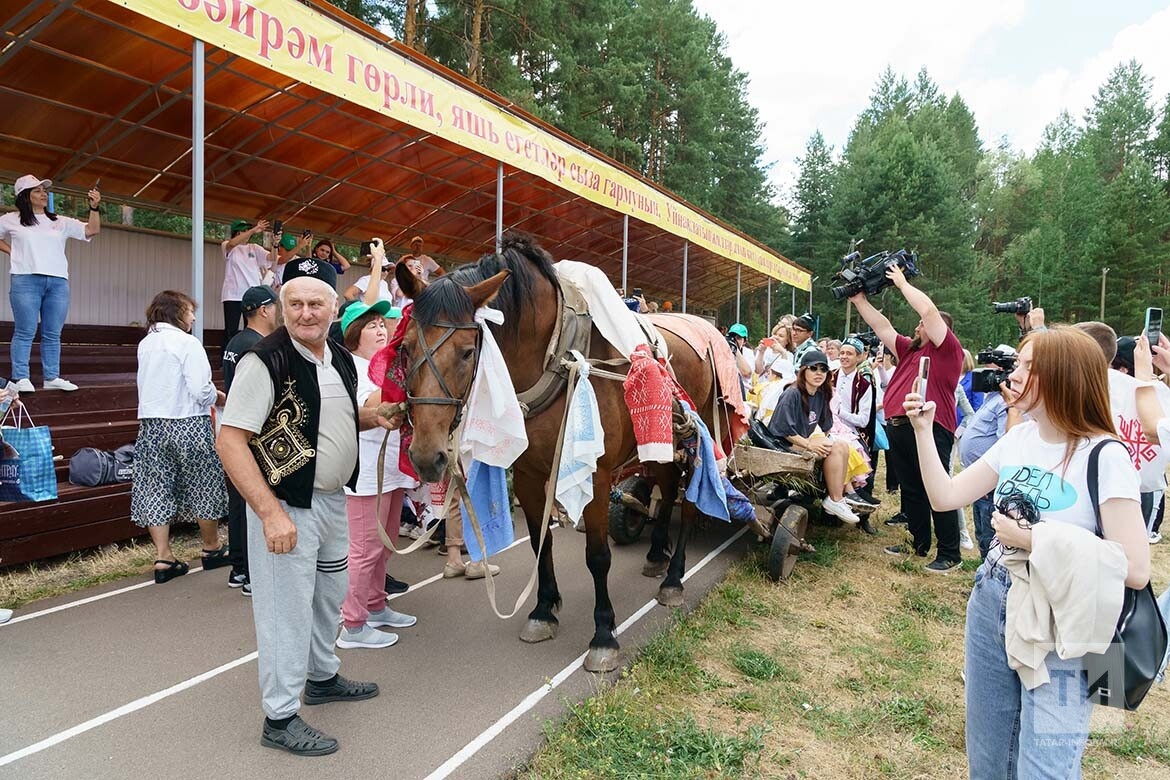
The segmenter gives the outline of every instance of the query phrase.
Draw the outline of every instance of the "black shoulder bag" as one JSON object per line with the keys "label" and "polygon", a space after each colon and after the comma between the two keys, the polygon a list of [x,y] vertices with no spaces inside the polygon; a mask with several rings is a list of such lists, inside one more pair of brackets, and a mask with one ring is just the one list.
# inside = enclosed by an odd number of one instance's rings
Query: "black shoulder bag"
{"label": "black shoulder bag", "polygon": [[[1085,654],[1083,661],[1088,677],[1088,697],[1093,703],[1128,710],[1136,710],[1152,686],[1167,651],[1167,629],[1157,604],[1151,584],[1147,584],[1142,590],[1126,588],[1121,612],[1113,641],[1104,654]],[[1097,535],[1103,538],[1099,497],[1099,457],[1101,449],[1114,440],[1108,440],[1095,446],[1089,456],[1087,478],[1090,501],[1094,509]]]}

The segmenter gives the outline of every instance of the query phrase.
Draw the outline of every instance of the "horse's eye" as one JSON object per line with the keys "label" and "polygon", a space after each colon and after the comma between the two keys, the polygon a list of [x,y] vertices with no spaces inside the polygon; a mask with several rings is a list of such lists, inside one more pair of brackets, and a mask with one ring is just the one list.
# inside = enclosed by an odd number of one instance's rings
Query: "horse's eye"
{"label": "horse's eye", "polygon": [[465,362],[470,361],[474,357],[475,353],[474,349],[468,348],[463,354],[461,359]]}

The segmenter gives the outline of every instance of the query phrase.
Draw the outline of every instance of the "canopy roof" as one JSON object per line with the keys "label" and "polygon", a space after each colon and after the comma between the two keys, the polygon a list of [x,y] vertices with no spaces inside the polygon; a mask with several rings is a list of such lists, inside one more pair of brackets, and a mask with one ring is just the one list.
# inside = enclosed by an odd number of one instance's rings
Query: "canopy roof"
{"label": "canopy roof", "polygon": [[[0,115],[0,176],[36,173],[67,189],[86,190],[99,178],[108,200],[183,213],[191,211],[192,35],[206,40],[205,210],[216,219],[282,218],[288,228],[359,241],[376,235],[401,248],[417,233],[425,238],[427,252],[467,262],[492,249],[495,238],[497,167],[504,161],[503,225],[535,234],[554,257],[591,262],[619,281],[623,241],[623,211],[629,218],[629,285],[642,287],[649,296],[677,301],[681,294],[684,235],[689,244],[687,297],[692,306],[714,307],[735,296],[737,260],[742,260],[742,290],[756,289],[774,276],[807,290],[808,272],[518,108],[321,2],[308,0],[312,10],[286,0],[268,0],[255,8],[240,0],[0,0],[4,47],[0,52],[0,83],[5,109]],[[287,65],[270,48],[278,25]],[[360,46],[374,46],[392,60],[376,61]]]}

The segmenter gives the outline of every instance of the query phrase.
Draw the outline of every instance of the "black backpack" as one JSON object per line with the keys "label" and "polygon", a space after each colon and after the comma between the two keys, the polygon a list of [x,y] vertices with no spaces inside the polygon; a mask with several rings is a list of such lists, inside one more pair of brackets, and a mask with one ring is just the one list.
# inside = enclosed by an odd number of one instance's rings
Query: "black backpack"
{"label": "black backpack", "polygon": [[135,444],[127,444],[112,452],[89,448],[83,448],[74,453],[70,459],[69,470],[69,483],[84,486],[94,486],[132,481]]}

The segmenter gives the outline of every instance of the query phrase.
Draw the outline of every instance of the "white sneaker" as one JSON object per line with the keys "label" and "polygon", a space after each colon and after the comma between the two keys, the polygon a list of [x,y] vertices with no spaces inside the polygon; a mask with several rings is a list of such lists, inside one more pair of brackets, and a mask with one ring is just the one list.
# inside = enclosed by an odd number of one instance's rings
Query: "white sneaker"
{"label": "white sneaker", "polygon": [[822,501],[822,507],[823,511],[836,517],[849,524],[858,524],[860,519],[844,501],[834,501],[826,495]]}
{"label": "white sneaker", "polygon": [[1150,545],[1158,544],[1162,539],[1162,535],[1158,532],[1150,532],[1148,536],[1148,540]]}
{"label": "white sneaker", "polygon": [[21,393],[31,393],[35,392],[35,387],[27,377],[16,381],[15,386],[16,390]]}
{"label": "white sneaker", "polygon": [[368,615],[367,622],[367,626],[375,628],[380,627],[405,628],[413,626],[417,623],[417,617],[396,611],[387,606],[378,612],[373,612]]}
{"label": "white sneaker", "polygon": [[411,525],[405,533],[405,535],[411,539],[417,540],[423,536],[424,532],[420,525]]}
{"label": "white sneaker", "polygon": [[344,626],[336,642],[337,647],[346,649],[379,648],[389,647],[397,643],[399,637],[395,633],[379,631],[365,623],[359,630],[353,631]]}
{"label": "white sneaker", "polygon": [[48,390],[74,391],[78,389],[77,385],[63,378],[59,377],[55,379],[45,381],[43,385],[43,389]]}
{"label": "white sneaker", "polygon": [[6,623],[12,618],[13,614],[13,610],[9,609],[0,609],[0,624]]}
{"label": "white sneaker", "polygon": [[968,531],[965,525],[960,525],[960,545],[962,549],[969,550],[973,550],[975,546],[969,535]]}

